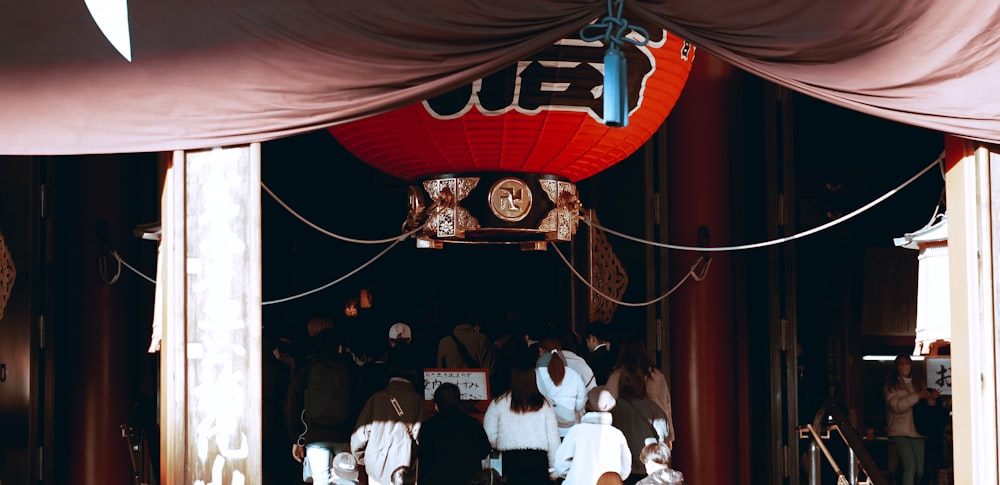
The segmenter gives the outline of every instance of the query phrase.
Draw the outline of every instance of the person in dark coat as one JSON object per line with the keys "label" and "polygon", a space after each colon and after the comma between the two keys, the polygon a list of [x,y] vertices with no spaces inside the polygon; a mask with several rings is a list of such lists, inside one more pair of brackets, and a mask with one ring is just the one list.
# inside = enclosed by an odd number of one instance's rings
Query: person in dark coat
{"label": "person in dark coat", "polygon": [[[354,425],[364,400],[364,390],[360,372],[353,359],[338,351],[341,347],[341,338],[330,325],[321,328],[311,340],[315,350],[306,360],[306,365],[298,371],[290,384],[285,406],[286,430],[293,441],[291,453],[294,459],[301,463],[308,457],[313,480],[319,483],[330,482],[332,460],[337,453],[349,450],[349,444]],[[328,365],[332,362],[339,363],[347,372],[348,377],[342,388],[333,391],[349,410],[341,422],[336,424],[322,424],[313,420],[306,405],[306,393],[314,366]],[[310,320],[310,329],[314,321],[321,319]]]}
{"label": "person in dark coat", "polygon": [[588,352],[583,357],[592,370],[594,374],[596,385],[601,386],[606,384],[616,362],[616,355],[611,351],[610,336],[610,330],[607,325],[602,322],[592,322],[585,328],[585,341]]}
{"label": "person in dark coat", "polygon": [[418,436],[418,463],[420,483],[439,485],[465,485],[483,469],[482,462],[489,454],[491,449],[487,436],[481,423],[460,409],[461,398],[459,388],[453,383],[442,383],[435,391],[433,399],[438,412],[425,421]]}
{"label": "person in dark coat", "polygon": [[377,392],[383,390],[389,381],[389,346],[376,339],[372,339],[366,346],[364,364],[360,369],[365,389],[365,399],[369,398]]}

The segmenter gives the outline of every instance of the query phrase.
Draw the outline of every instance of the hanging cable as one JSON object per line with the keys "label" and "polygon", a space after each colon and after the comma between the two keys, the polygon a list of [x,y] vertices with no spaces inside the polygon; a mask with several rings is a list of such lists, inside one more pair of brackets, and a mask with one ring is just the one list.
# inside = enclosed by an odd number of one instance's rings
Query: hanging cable
{"label": "hanging cable", "polygon": [[323,290],[337,284],[355,274],[376,261],[402,241],[425,228],[426,223],[410,231],[394,237],[377,240],[362,240],[339,235],[326,230],[305,218],[289,206],[275,194],[261,181],[262,188],[277,202],[291,214],[310,227],[323,234],[342,241],[361,244],[378,244],[391,243],[374,257],[350,272],[322,286],[294,295],[276,300],[264,301],[261,305],[268,305],[286,302],[306,296]]}
{"label": "hanging cable", "polygon": [[[262,302],[262,305],[267,305],[285,302],[309,295],[323,290],[338,283],[355,274],[373,263],[402,241],[424,228],[423,226],[397,236],[380,240],[359,240],[338,235],[325,230],[303,217],[287,205],[262,183],[262,187],[283,207],[308,226],[324,234],[344,241],[365,244],[391,243],[374,257],[345,275],[322,286],[294,295],[280,299]],[[111,255],[118,261],[118,273],[109,280],[106,276],[107,272],[103,263],[100,268],[102,279],[109,285],[117,281],[123,265],[143,278],[155,285],[156,281],[125,262],[116,251],[111,251]]]}
{"label": "hanging cable", "polygon": [[[758,243],[743,245],[718,247],[686,246],[655,242],[632,236],[604,227],[586,216],[579,216],[580,220],[593,227],[628,240],[667,249],[709,252],[719,252],[752,249],[774,245],[802,238],[824,230],[846,221],[864,212],[892,196],[926,173],[936,165],[943,165],[945,154],[943,151],[937,159],[905,182],[864,206],[840,218],[812,229],[794,235]],[[364,244],[391,243],[371,259],[350,272],[322,286],[284,298],[262,302],[262,305],[276,304],[300,298],[326,289],[350,277],[373,263],[405,239],[423,229],[424,225],[395,237],[376,240],[363,240],[346,237],[327,231],[301,216],[279,198],[262,182],[261,187],[284,208],[305,224],[326,235],[343,241]],[[559,256],[577,278],[602,297],[619,305],[630,307],[647,306],[661,301],[677,290],[689,277],[699,282],[705,278],[711,263],[711,257],[700,256],[680,281],[664,294],[654,299],[640,303],[624,302],[604,293],[595,287],[573,267],[556,245],[552,245]],[[112,277],[108,278],[104,259],[99,260],[101,275],[106,284],[114,284],[120,276],[122,265],[155,285],[156,281],[125,262],[115,250],[110,252],[118,263],[117,273]]]}
{"label": "hanging cable", "polygon": [[[697,282],[703,281],[707,276],[712,260],[711,256],[701,256],[692,266],[689,275]],[[700,265],[700,269],[698,269],[699,263]]]}
{"label": "hanging cable", "polygon": [[[575,276],[589,288],[607,300],[622,306],[631,307],[642,307],[657,303],[668,297],[678,289],[689,277],[699,281],[703,280],[707,274],[710,258],[706,261],[704,257],[699,257],[680,281],[664,294],[646,302],[636,303],[625,302],[617,299],[603,292],[594,286],[582,275],[578,271],[568,260],[555,244],[550,245]],[[704,264],[700,272],[697,268],[704,262]]]}
{"label": "hanging cable", "polygon": [[844,216],[817,227],[797,234],[768,241],[743,245],[716,247],[686,246],[650,241],[607,228],[592,220],[589,216],[579,215],[579,219],[590,226],[631,241],[653,246],[676,250],[707,252],[721,252],[753,249],[775,245],[802,238],[822,231],[846,221],[864,212],[892,196],[939,164],[943,164],[946,154],[943,152],[929,165],[900,185],[878,198],[856,210]]}
{"label": "hanging cable", "polygon": [[408,232],[393,237],[375,240],[365,240],[352,238],[333,233],[322,228],[307,219],[294,210],[278,197],[261,181],[261,186],[274,200],[291,214],[310,227],[327,236],[346,242],[361,244],[382,244],[395,241],[400,241],[409,237],[424,229],[423,225]]}
{"label": "hanging cable", "polygon": [[[360,271],[374,262],[381,257],[399,243],[403,240],[396,240],[368,261],[345,275],[335,280],[320,287],[288,297],[276,300],[262,302],[262,305],[281,303],[309,295],[325,289],[338,283]],[[121,266],[124,266],[146,280],[155,285],[156,283],[155,279],[151,278],[127,263],[115,250],[110,253],[119,262],[119,276]],[[111,284],[119,278],[117,274],[113,280]]]}
{"label": "hanging cable", "polygon": [[[104,284],[110,286],[115,284],[118,280],[121,274],[122,268],[121,260],[116,257],[115,259],[118,259],[118,263],[113,275],[110,274],[110,270],[108,267],[108,260],[107,255],[103,254],[98,257],[98,266],[99,274]],[[109,251],[112,256],[115,256],[115,251]]]}
{"label": "hanging cable", "polygon": [[[113,250],[110,254],[118,261],[119,267],[119,275],[121,266],[124,266],[135,273],[139,276],[155,285],[156,283],[155,279],[151,278],[130,265],[126,262],[124,260],[117,252]],[[114,279],[117,280],[117,275]]]}
{"label": "hanging cable", "polygon": [[402,239],[397,239],[372,258],[357,268],[346,274],[322,286],[294,295],[280,299],[262,302],[262,305],[267,305],[286,302],[318,292],[337,284],[355,274],[373,263],[402,241]]}
{"label": "hanging cable", "polygon": [[157,281],[147,276],[140,271],[134,268],[130,264],[126,263],[124,259],[118,254],[118,251],[111,251],[111,255],[115,257],[118,261],[119,266],[124,266],[129,269],[134,273],[140,276],[147,281],[155,285]]}

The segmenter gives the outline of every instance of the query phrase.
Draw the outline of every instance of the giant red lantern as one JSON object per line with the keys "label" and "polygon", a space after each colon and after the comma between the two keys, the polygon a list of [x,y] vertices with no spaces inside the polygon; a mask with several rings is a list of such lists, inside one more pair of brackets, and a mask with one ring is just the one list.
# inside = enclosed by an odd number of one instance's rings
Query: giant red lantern
{"label": "giant red lantern", "polygon": [[440,241],[527,243],[538,246],[537,241],[569,240],[575,232],[579,207],[575,183],[599,172],[631,155],[653,135],[672,109],[688,77],[695,48],[683,40],[662,30],[653,30],[646,45],[624,44],[622,50],[627,61],[628,124],[624,127],[610,128],[602,122],[605,42],[569,37],[499,72],[424,102],[329,129],[341,144],[361,160],[389,174],[410,182],[410,215],[407,223],[413,227],[424,224],[424,233],[417,237],[426,246],[440,247]]}

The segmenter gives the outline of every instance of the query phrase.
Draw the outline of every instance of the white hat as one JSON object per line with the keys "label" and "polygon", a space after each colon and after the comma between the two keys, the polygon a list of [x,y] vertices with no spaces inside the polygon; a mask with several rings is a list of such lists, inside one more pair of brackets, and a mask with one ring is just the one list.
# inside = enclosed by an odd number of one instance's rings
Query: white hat
{"label": "white hat", "polygon": [[351,452],[340,452],[334,457],[332,469],[334,477],[346,479],[357,480],[359,476],[359,472],[357,468],[357,461]]}
{"label": "white hat", "polygon": [[397,322],[391,326],[388,332],[388,337],[390,340],[405,339],[411,339],[411,330],[409,326],[405,323],[401,322]]}
{"label": "white hat", "polygon": [[589,390],[587,394],[588,404],[592,410],[600,412],[610,412],[616,405],[616,399],[605,386],[598,386]]}

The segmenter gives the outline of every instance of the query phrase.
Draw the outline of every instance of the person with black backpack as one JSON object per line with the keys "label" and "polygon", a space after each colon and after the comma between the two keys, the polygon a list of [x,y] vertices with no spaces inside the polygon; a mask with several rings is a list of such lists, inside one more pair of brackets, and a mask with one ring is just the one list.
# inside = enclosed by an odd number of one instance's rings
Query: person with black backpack
{"label": "person with black backpack", "polygon": [[360,370],[351,359],[339,353],[340,342],[333,327],[323,329],[314,337],[315,351],[307,357],[305,366],[297,373],[289,388],[286,410],[286,421],[290,436],[295,439],[292,448],[292,456],[303,465],[303,479],[312,478],[313,483],[328,484],[331,479],[331,466],[334,458],[339,452],[350,451],[350,438],[362,405],[366,396],[361,379]]}

